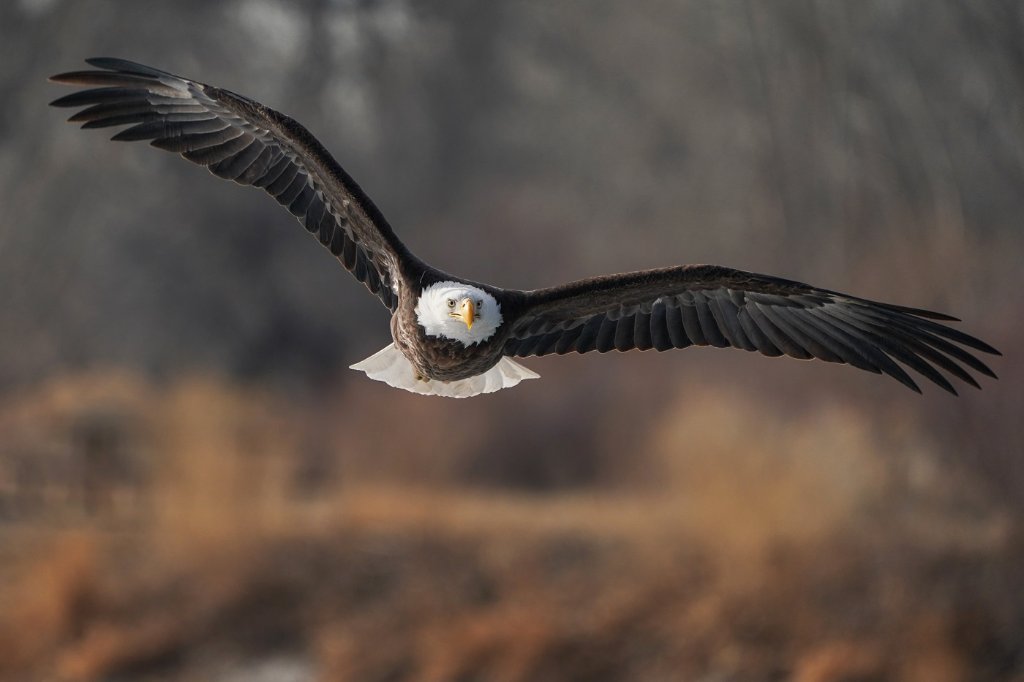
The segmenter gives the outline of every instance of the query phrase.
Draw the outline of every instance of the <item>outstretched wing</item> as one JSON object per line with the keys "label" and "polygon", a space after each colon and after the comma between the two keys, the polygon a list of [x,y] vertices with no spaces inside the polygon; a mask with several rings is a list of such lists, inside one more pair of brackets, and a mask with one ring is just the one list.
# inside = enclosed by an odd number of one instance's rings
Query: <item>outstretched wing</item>
{"label": "outstretched wing", "polygon": [[152,146],[181,154],[185,159],[206,167],[216,175],[243,185],[259,186],[281,203],[392,311],[398,303],[394,286],[403,260],[410,255],[376,207],[353,180],[305,128],[288,117],[243,96],[125,60],[95,57],[86,62],[99,69],[54,75],[50,80],[64,84],[89,87],[51,102],[57,107],[86,107],[69,118],[87,128],[131,125],[113,136],[112,140],[150,140]]}
{"label": "outstretched wing", "polygon": [[655,349],[659,351],[696,345],[740,348],[770,356],[788,355],[800,359],[816,358],[831,362],[846,363],[871,372],[888,374],[915,391],[921,391],[897,361],[916,371],[949,392],[957,393],[938,368],[973,386],[979,385],[965,367],[995,378],[995,373],[964,347],[986,353],[999,354],[988,344],[934,320],[956,321],[947,315],[866,300],[784,279],[716,266],[693,265],[601,277],[528,292],[512,327],[504,354],[515,356]]}

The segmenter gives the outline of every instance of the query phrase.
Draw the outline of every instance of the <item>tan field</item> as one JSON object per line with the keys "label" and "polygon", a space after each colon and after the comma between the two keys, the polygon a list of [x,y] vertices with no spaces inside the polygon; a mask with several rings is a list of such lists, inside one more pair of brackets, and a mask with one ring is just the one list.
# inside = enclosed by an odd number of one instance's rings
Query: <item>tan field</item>
{"label": "tan field", "polygon": [[[332,427],[308,405],[288,405],[261,390],[197,379],[156,385],[122,374],[101,374],[54,381],[9,403],[0,415],[0,432],[20,457],[5,462],[0,652],[8,680],[205,679],[332,680],[564,680],[791,679],[803,682],[859,679],[934,680],[997,679],[1021,633],[1020,581],[1024,552],[1019,525],[960,467],[936,466],[924,434],[896,423],[879,432],[857,409],[827,403],[784,421],[776,410],[714,387],[693,407],[682,397],[642,431],[630,467],[610,459],[592,486],[553,492],[518,492],[466,481],[459,473],[477,453],[480,435],[469,432],[451,441],[429,426],[448,401],[417,401],[412,415],[428,454],[413,459],[410,445],[372,452],[360,437],[347,437],[358,422]],[[352,396],[344,393],[318,406],[331,413]],[[407,471],[409,477],[389,480],[385,471]]]}

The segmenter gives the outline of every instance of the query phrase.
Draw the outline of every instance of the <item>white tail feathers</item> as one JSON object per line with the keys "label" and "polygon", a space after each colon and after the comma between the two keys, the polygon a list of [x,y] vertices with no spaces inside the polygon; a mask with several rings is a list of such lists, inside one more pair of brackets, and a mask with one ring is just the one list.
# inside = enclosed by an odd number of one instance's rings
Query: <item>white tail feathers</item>
{"label": "white tail feathers", "polygon": [[435,395],[454,398],[465,398],[514,386],[524,380],[539,378],[538,374],[523,366],[507,358],[503,358],[493,367],[486,372],[466,379],[452,381],[428,380],[418,379],[414,368],[404,354],[391,343],[380,351],[349,368],[364,372],[369,378],[384,382],[391,386],[424,395]]}

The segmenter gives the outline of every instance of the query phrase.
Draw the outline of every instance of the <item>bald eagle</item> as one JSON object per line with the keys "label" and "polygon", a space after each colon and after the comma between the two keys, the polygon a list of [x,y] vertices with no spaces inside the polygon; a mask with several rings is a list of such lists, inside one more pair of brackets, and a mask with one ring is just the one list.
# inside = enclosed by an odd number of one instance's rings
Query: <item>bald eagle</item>
{"label": "bald eagle", "polygon": [[885,373],[919,393],[920,389],[899,362],[955,395],[957,390],[939,370],[978,388],[967,368],[994,378],[995,374],[969,350],[998,354],[990,345],[937,321],[957,321],[941,313],[877,302],[780,278],[712,265],[687,265],[597,277],[531,291],[504,289],[450,275],[421,261],[406,248],[368,196],[306,129],[292,119],[247,97],[133,62],[96,57],[86,62],[97,69],[53,75],[52,82],[89,87],[53,101],[57,107],[85,107],[69,118],[88,129],[130,125],[113,136],[114,140],[149,140],[152,146],[173,152],[225,179],[263,189],[289,210],[391,313],[392,344],[353,367],[371,378],[416,393],[461,398],[496,391],[539,376],[511,359],[555,354],[679,348],[707,345],[846,364],[878,374]]}

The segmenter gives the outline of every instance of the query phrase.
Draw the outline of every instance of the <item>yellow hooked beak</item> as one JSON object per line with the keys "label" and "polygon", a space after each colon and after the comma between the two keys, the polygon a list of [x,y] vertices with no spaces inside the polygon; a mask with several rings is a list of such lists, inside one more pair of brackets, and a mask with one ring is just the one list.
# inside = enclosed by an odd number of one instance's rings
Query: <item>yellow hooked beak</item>
{"label": "yellow hooked beak", "polygon": [[467,325],[467,330],[471,330],[476,316],[476,308],[472,299],[467,297],[460,302],[458,312],[455,316],[462,320]]}

